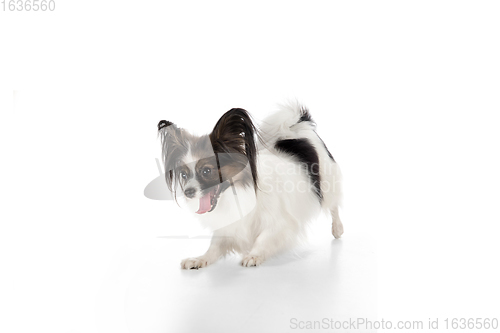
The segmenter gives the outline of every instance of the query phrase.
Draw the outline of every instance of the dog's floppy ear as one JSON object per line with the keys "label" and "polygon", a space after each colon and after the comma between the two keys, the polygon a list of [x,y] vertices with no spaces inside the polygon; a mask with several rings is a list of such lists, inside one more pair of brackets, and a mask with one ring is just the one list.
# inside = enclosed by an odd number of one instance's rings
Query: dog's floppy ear
{"label": "dog's floppy ear", "polygon": [[162,120],[158,124],[158,133],[161,138],[162,150],[162,158],[165,168],[166,180],[168,188],[172,191],[175,187],[173,184],[176,178],[174,175],[175,170],[181,158],[187,151],[186,143],[183,137],[183,131],[170,121]]}
{"label": "dog's floppy ear", "polygon": [[248,160],[250,164],[254,185],[257,186],[256,155],[256,136],[258,136],[257,130],[252,121],[250,116],[246,110],[239,108],[233,108],[225,113],[219,120],[215,126],[212,132],[209,136],[215,153],[237,153],[244,154]]}

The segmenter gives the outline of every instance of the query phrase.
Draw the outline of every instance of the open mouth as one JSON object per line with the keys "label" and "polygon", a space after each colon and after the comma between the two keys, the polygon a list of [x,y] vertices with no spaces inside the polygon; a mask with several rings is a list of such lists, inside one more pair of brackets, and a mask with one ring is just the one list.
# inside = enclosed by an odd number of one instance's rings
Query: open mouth
{"label": "open mouth", "polygon": [[225,183],[219,184],[212,189],[212,190],[201,197],[198,211],[195,212],[198,214],[204,214],[204,213],[213,211],[217,205],[218,199],[222,191],[226,189],[229,185],[227,182],[223,182]]}

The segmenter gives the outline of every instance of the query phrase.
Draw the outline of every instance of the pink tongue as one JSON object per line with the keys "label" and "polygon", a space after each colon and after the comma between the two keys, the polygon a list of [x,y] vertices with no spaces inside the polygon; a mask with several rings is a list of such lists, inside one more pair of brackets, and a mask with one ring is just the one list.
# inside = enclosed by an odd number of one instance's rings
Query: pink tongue
{"label": "pink tongue", "polygon": [[200,198],[200,203],[199,210],[195,213],[201,214],[205,213],[211,209],[211,197],[210,192]]}

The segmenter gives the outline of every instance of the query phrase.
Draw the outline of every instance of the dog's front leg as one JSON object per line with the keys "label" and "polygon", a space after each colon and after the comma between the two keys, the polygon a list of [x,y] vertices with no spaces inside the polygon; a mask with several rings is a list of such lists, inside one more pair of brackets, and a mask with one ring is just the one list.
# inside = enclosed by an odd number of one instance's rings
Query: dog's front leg
{"label": "dog's front leg", "polygon": [[273,231],[269,230],[263,230],[260,234],[256,239],[249,253],[243,257],[241,265],[247,267],[255,266],[259,266],[263,262],[269,258],[280,252],[284,249],[288,247],[289,243],[288,239],[292,239],[291,237],[287,237],[287,231],[278,229]]}
{"label": "dog's front leg", "polygon": [[213,236],[211,243],[207,251],[204,255],[197,257],[182,259],[181,266],[182,269],[196,269],[205,267],[215,262],[222,256],[226,254],[225,239],[222,237]]}

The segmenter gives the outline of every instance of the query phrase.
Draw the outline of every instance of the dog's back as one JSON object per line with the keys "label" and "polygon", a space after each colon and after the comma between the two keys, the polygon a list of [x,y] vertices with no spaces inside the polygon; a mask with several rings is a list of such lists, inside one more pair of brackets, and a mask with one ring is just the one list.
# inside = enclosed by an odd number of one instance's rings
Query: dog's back
{"label": "dog's back", "polygon": [[330,211],[332,215],[332,233],[337,239],[344,231],[338,215],[338,207],[341,202],[341,175],[339,167],[326,145],[316,132],[316,126],[309,111],[298,103],[294,102],[285,105],[281,105],[279,110],[265,119],[260,126],[261,135],[263,139],[261,149],[268,149],[284,158],[291,157],[295,163],[301,166],[307,174],[311,186],[322,209]]}

